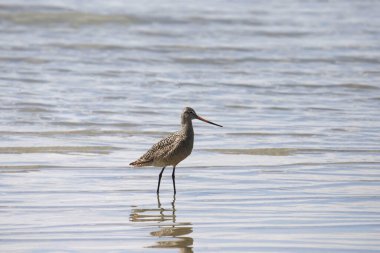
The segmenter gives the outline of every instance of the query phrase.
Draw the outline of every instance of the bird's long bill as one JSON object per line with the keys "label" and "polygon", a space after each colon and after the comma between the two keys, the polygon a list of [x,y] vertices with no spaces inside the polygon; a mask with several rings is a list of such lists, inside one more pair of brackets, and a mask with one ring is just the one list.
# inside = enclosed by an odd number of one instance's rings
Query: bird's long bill
{"label": "bird's long bill", "polygon": [[207,120],[199,116],[197,116],[197,120],[198,119],[207,123],[215,125],[220,127],[224,127],[220,125]]}

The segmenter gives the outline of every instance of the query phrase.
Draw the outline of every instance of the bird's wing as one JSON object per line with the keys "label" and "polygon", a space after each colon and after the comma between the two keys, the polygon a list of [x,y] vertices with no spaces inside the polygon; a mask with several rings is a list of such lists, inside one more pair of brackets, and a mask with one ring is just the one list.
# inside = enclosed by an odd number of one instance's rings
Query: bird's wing
{"label": "bird's wing", "polygon": [[175,144],[176,140],[178,137],[178,133],[176,132],[159,141],[159,142],[155,144],[143,155],[137,160],[136,161],[131,163],[130,165],[139,166],[143,166],[152,163],[155,158],[158,157],[163,157],[171,148],[173,144]]}
{"label": "bird's wing", "polygon": [[170,159],[171,157],[175,157],[180,153],[186,149],[186,143],[181,136],[178,136],[175,142],[174,142],[170,145],[163,151],[162,156],[165,159]]}
{"label": "bird's wing", "polygon": [[176,133],[174,133],[163,139],[154,145],[153,144],[152,150],[154,150],[154,157],[157,158],[163,158],[174,148],[178,141],[178,137],[179,138],[181,137]]}

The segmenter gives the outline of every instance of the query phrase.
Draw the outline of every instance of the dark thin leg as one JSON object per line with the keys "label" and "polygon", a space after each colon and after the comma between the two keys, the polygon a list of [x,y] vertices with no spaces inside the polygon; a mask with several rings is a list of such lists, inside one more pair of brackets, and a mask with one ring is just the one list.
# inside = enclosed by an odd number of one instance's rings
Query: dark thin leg
{"label": "dark thin leg", "polygon": [[158,209],[161,209],[162,207],[160,200],[160,197],[158,193],[157,195],[157,203]]}
{"label": "dark thin leg", "polygon": [[159,194],[160,184],[162,176],[163,173],[166,166],[164,167],[163,167],[159,175],[159,178],[157,190],[157,194]]}
{"label": "dark thin leg", "polygon": [[176,194],[176,190],[175,179],[175,168],[177,167],[173,166],[172,179],[173,180],[174,194]]}

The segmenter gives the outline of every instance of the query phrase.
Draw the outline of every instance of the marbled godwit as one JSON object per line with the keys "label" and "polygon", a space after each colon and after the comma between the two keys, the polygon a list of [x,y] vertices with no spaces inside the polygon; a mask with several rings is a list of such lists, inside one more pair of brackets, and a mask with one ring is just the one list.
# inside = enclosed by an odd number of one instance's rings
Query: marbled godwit
{"label": "marbled godwit", "polygon": [[152,146],[146,153],[137,160],[129,164],[136,167],[148,166],[152,166],[163,167],[159,175],[158,185],[157,190],[157,194],[159,194],[160,184],[163,172],[166,166],[173,165],[172,178],[173,182],[174,194],[176,194],[175,177],[175,169],[178,164],[188,156],[192,153],[194,138],[194,133],[192,123],[192,119],[198,119],[207,123],[222,127],[222,126],[209,121],[197,115],[195,111],[191,108],[185,107],[181,116],[181,129],[165,138],[160,141]]}

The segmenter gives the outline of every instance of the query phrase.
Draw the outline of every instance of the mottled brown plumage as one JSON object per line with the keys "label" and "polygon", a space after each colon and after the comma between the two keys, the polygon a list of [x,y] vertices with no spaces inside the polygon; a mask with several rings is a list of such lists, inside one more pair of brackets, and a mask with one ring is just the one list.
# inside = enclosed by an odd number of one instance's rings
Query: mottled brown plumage
{"label": "mottled brown plumage", "polygon": [[193,147],[194,137],[194,133],[192,123],[192,119],[198,119],[208,123],[222,127],[221,125],[216,124],[204,119],[196,114],[194,110],[190,107],[186,107],[183,111],[181,118],[181,129],[165,138],[160,141],[152,146],[146,153],[137,160],[129,164],[136,167],[149,166],[163,166],[159,176],[159,180],[158,184],[157,193],[158,195],[162,174],[166,166],[173,165],[173,170],[172,177],[173,181],[174,193],[176,193],[175,182],[175,167],[184,159],[191,154]]}

